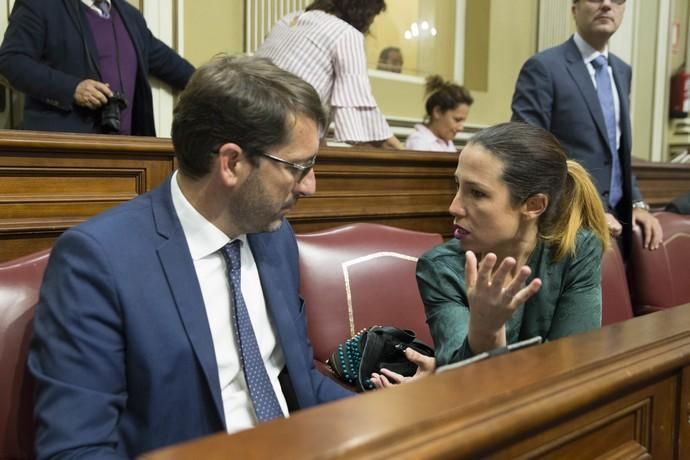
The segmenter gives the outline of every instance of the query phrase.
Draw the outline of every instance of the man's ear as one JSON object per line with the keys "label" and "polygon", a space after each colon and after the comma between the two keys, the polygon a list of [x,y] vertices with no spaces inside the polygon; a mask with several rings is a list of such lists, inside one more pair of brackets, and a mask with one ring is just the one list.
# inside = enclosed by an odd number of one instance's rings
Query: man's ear
{"label": "man's ear", "polygon": [[522,214],[531,219],[537,219],[541,214],[545,212],[548,206],[549,202],[549,197],[542,193],[537,193],[537,194],[530,196],[525,202],[522,207]]}
{"label": "man's ear", "polygon": [[237,144],[231,143],[227,143],[220,146],[217,157],[217,161],[215,169],[218,176],[224,185],[231,186],[235,186],[244,173],[246,175],[247,162],[242,150]]}

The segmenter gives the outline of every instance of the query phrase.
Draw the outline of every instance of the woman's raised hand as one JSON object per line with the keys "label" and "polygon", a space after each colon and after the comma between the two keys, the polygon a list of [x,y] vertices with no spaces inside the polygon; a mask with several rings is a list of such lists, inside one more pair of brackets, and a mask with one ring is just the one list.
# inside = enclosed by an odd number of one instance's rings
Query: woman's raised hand
{"label": "woman's raised hand", "polygon": [[469,329],[468,336],[470,347],[474,353],[478,353],[506,345],[505,324],[512,316],[516,309],[538,291],[541,286],[541,280],[537,278],[533,279],[528,285],[523,286],[531,271],[527,265],[523,266],[513,275],[516,263],[515,259],[511,257],[505,258],[496,270],[497,256],[492,253],[486,254],[478,265],[476,255],[471,251],[466,251],[465,275],[470,313]]}

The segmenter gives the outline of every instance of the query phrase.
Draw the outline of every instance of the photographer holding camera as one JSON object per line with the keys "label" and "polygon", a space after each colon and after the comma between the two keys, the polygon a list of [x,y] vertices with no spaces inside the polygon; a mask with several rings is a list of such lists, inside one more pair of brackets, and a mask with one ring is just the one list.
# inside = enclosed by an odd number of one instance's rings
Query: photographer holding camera
{"label": "photographer holding camera", "polygon": [[110,85],[95,80],[87,79],[79,83],[75,91],[74,100],[76,104],[94,110],[100,109],[101,115],[100,125],[103,132],[116,134],[122,132],[121,117],[121,111],[128,107],[127,101],[123,93],[119,91],[114,92],[110,89]]}
{"label": "photographer holding camera", "polygon": [[140,12],[124,0],[65,0],[48,2],[40,0],[16,0],[0,51],[0,72],[12,87],[26,95],[21,128],[32,130],[155,136],[155,129],[151,88],[148,79],[149,73],[178,90],[184,89],[194,69],[191,64],[162,42],[153,36]]}

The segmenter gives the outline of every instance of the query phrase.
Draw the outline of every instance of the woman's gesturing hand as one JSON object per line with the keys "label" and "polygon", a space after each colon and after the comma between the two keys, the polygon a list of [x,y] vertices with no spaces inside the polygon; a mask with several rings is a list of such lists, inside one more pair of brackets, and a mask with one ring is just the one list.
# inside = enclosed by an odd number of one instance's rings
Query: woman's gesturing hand
{"label": "woman's gesturing hand", "polygon": [[504,325],[512,316],[516,309],[538,291],[541,286],[541,280],[537,278],[533,279],[528,285],[523,286],[531,272],[529,266],[521,266],[514,275],[516,260],[511,257],[505,258],[494,272],[494,268],[497,262],[496,254],[488,253],[478,265],[476,255],[471,251],[466,251],[465,275],[470,313],[469,332],[468,336],[471,348],[476,354],[506,345],[505,329]]}

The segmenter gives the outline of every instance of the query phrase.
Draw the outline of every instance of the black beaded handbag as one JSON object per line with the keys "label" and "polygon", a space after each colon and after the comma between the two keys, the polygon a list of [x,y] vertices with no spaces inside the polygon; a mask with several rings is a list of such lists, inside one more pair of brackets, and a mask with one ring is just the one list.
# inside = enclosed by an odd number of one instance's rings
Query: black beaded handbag
{"label": "black beaded handbag", "polygon": [[403,351],[409,347],[426,356],[434,356],[433,348],[418,340],[414,331],[401,329],[389,326],[373,326],[358,333],[338,346],[328,359],[327,363],[338,379],[354,387],[359,391],[367,391],[375,388],[370,380],[371,372],[379,372],[382,367],[405,376],[414,376],[418,366],[407,359]]}

